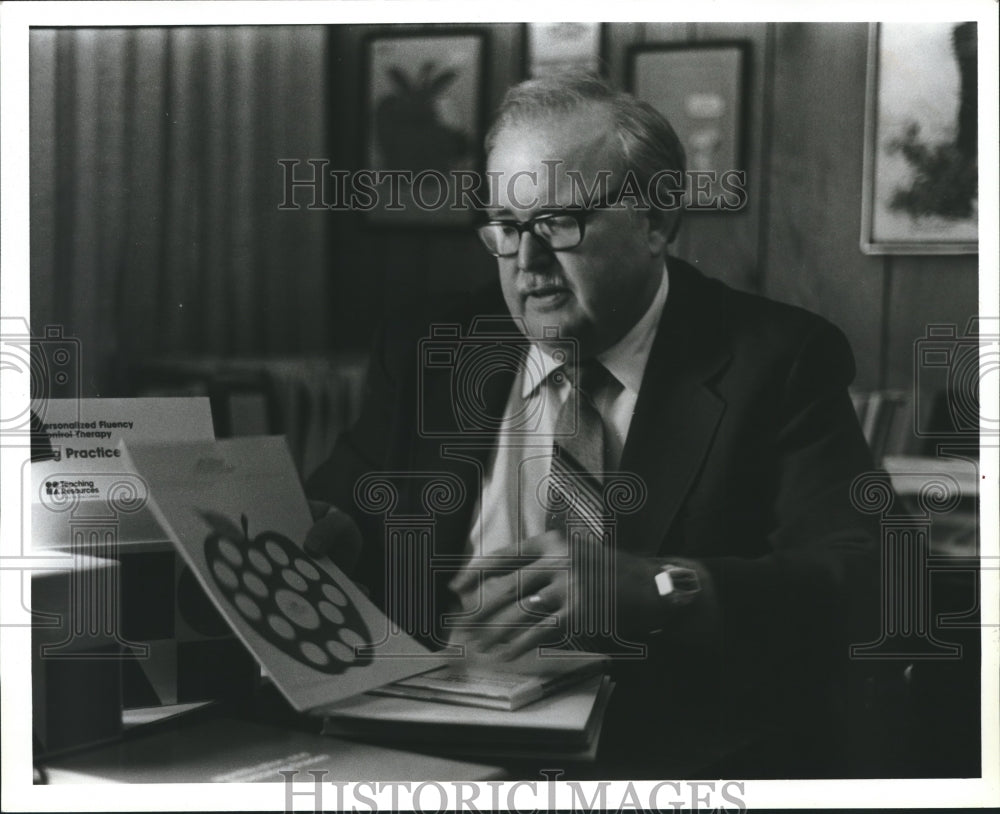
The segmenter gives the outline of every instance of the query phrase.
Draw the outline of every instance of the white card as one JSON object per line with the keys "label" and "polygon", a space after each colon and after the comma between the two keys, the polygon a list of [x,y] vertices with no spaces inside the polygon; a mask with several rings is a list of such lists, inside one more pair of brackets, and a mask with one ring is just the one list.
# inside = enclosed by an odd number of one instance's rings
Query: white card
{"label": "white card", "polygon": [[32,538],[34,547],[66,547],[75,539],[84,546],[95,522],[103,526],[102,539],[112,532],[118,544],[163,542],[167,538],[146,507],[149,490],[127,462],[119,445],[125,442],[191,442],[215,439],[209,402],[206,397],[132,398],[54,399],[47,401],[39,417],[57,458],[31,463],[31,490]]}

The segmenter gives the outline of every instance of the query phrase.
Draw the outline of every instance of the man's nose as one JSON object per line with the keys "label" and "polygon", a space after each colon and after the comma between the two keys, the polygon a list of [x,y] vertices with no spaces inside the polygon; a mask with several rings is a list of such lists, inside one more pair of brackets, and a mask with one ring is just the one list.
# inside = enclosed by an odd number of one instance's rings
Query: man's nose
{"label": "man's nose", "polygon": [[550,247],[540,238],[530,231],[526,231],[521,234],[518,252],[518,269],[523,270],[530,270],[543,268],[551,264],[554,255]]}

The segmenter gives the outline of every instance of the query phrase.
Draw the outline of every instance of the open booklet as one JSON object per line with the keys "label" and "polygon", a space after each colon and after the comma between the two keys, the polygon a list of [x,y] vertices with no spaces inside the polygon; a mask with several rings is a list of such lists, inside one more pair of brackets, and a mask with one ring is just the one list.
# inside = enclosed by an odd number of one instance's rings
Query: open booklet
{"label": "open booklet", "polygon": [[169,445],[129,445],[125,452],[147,484],[154,514],[214,605],[295,709],[304,712],[440,666],[446,662],[394,626],[329,558],[313,558],[301,547],[312,520],[293,462],[282,437],[258,437]]}
{"label": "open booklet", "polygon": [[[406,698],[394,699],[420,708],[446,706],[422,701],[442,701],[506,711],[521,708],[602,670],[603,659],[575,653],[573,658],[525,658],[507,665],[486,665],[434,654],[393,625],[329,558],[313,558],[300,545],[313,522],[294,465],[282,437],[257,437],[165,445],[129,445],[122,453],[147,483],[153,512],[215,606],[296,710],[314,712],[340,700],[372,691]],[[594,706],[600,686],[595,684],[584,703]]]}

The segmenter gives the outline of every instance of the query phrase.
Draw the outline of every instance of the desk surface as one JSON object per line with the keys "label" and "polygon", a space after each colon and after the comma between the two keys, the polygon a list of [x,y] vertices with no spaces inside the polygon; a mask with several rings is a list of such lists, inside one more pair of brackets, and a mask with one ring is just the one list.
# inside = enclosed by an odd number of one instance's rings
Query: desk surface
{"label": "desk surface", "polygon": [[614,714],[604,721],[611,737],[602,737],[596,760],[553,756],[542,758],[478,755],[468,745],[458,750],[441,741],[394,746],[317,734],[320,720],[292,712],[276,695],[261,692],[253,709],[227,710],[211,706],[186,710],[175,718],[156,721],[158,715],[129,716],[122,741],[41,761],[48,784],[117,783],[283,782],[281,771],[298,771],[304,781],[309,770],[327,771],[324,781],[411,781],[432,778],[439,781],[511,779],[541,779],[540,769],[560,769],[566,779],[660,778],[664,776],[717,777],[716,762],[726,755],[747,745],[743,737],[719,738],[712,728],[665,732],[648,743],[649,749],[622,750],[623,742],[642,743],[650,733],[633,730],[634,720]]}
{"label": "desk surface", "polygon": [[505,772],[494,766],[420,754],[368,744],[357,743],[269,724],[260,724],[225,716],[178,725],[131,737],[111,745],[50,761],[44,766],[49,784],[91,783],[285,782],[281,771],[299,771],[301,781],[310,779],[306,771],[327,771],[324,781],[403,781],[423,779],[481,781],[506,777]]}

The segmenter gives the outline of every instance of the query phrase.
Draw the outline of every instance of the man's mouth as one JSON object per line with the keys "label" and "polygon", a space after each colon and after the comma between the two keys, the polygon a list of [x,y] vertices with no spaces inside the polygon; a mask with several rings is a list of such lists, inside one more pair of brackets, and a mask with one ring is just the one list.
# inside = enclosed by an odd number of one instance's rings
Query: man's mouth
{"label": "man's mouth", "polygon": [[545,310],[559,307],[568,299],[571,293],[567,287],[558,285],[544,285],[531,288],[523,293],[526,304],[538,309]]}

